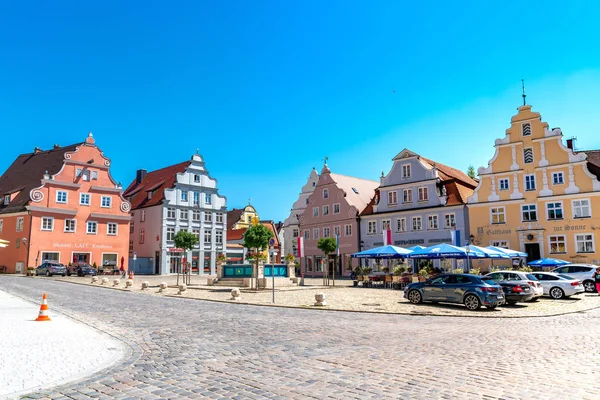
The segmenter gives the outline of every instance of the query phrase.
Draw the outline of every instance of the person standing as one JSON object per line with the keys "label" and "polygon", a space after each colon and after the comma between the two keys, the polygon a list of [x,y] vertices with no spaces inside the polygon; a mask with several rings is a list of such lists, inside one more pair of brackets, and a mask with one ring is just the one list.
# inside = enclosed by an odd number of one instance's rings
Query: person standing
{"label": "person standing", "polygon": [[595,277],[595,283],[597,292],[600,296],[600,268],[599,266],[596,270]]}

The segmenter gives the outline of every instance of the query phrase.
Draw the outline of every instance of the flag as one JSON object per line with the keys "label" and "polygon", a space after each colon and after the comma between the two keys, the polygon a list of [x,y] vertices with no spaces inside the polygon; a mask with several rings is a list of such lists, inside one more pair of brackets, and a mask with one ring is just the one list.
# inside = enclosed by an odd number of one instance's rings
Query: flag
{"label": "flag", "polygon": [[298,237],[297,240],[297,245],[298,257],[300,258],[304,256],[304,242],[303,237]]}
{"label": "flag", "polygon": [[337,256],[341,255],[340,254],[339,238],[339,234],[334,235],[336,236],[336,248]]}
{"label": "flag", "polygon": [[391,233],[392,233],[390,229],[384,229],[383,232],[383,238],[384,246],[391,245],[392,243],[392,237]]}
{"label": "flag", "polygon": [[452,230],[451,233],[452,244],[455,246],[459,246],[460,247],[461,245],[460,230]]}

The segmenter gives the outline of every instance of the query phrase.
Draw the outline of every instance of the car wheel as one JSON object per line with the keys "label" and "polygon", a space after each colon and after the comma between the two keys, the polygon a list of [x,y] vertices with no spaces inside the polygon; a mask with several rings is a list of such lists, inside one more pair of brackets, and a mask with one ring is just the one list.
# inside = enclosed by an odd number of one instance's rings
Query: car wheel
{"label": "car wheel", "polygon": [[63,273],[63,274],[60,275],[63,277],[65,277],[67,275]]}
{"label": "car wheel", "polygon": [[588,280],[583,282],[583,287],[584,285],[585,292],[595,292],[596,290],[595,286],[595,282],[590,280]]}
{"label": "car wheel", "polygon": [[555,287],[554,287],[550,289],[549,294],[551,298],[556,299],[561,299],[565,296],[564,292],[561,288]]}
{"label": "car wheel", "polygon": [[414,289],[409,292],[408,297],[409,301],[413,304],[418,304],[422,302],[422,297],[419,291]]}
{"label": "car wheel", "polygon": [[80,276],[84,276],[82,272],[78,272],[77,275],[77,276],[82,277]]}
{"label": "car wheel", "polygon": [[479,309],[481,304],[479,299],[476,295],[472,294],[469,294],[464,298],[463,302],[467,309],[474,311]]}
{"label": "car wheel", "polygon": [[71,276],[71,272],[67,272],[67,276]]}
{"label": "car wheel", "polygon": [[39,275],[38,271],[35,271],[35,276],[39,276]]}
{"label": "car wheel", "polygon": [[492,310],[497,308],[497,305],[490,305],[486,306],[488,309]]}
{"label": "car wheel", "polygon": [[508,302],[505,304],[512,306],[516,305],[517,303],[518,302],[511,301],[509,302]]}
{"label": "car wheel", "polygon": [[534,297],[530,300],[528,301],[532,302],[537,302],[539,299],[539,297]]}
{"label": "car wheel", "polygon": [[48,277],[51,276],[49,271],[46,271],[45,275]]}

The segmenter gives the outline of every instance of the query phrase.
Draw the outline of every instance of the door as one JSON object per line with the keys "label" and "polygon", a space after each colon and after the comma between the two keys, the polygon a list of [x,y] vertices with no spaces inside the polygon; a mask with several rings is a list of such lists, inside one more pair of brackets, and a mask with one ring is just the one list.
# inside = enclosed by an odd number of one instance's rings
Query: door
{"label": "door", "polygon": [[445,284],[444,290],[446,301],[457,303],[461,303],[464,295],[469,288],[472,282],[470,278],[466,276],[458,275],[450,275],[446,281],[446,286]]}
{"label": "door", "polygon": [[540,259],[540,248],[538,243],[529,243],[525,244],[525,251],[528,255],[527,256],[527,262],[529,262]]}
{"label": "door", "polygon": [[155,269],[154,273],[157,275],[161,274],[160,273],[160,254],[162,254],[158,251],[156,251],[155,254]]}
{"label": "door", "polygon": [[441,276],[433,279],[425,283],[422,289],[423,291],[423,301],[439,300],[443,300],[445,297],[445,288],[447,276]]}

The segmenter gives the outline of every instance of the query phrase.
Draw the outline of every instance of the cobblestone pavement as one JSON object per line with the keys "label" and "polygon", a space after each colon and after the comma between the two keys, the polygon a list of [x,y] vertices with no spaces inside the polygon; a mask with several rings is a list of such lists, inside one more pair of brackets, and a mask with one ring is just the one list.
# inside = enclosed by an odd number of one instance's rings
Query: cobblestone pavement
{"label": "cobblestone pavement", "polygon": [[600,311],[596,310],[556,317],[519,319],[457,318],[327,312],[297,309],[261,307],[152,296],[47,280],[0,276],[0,287],[6,291],[36,300],[42,290],[53,297],[52,307],[94,327],[121,338],[135,350],[130,359],[92,378],[31,397],[86,399],[91,398],[142,399],[177,398],[244,399],[248,398],[291,399],[562,399],[598,399],[600,394]]}

